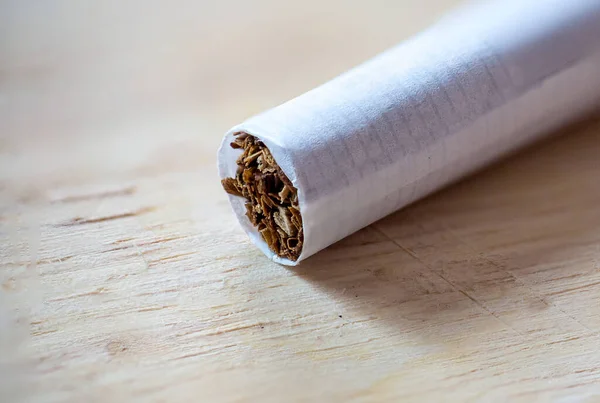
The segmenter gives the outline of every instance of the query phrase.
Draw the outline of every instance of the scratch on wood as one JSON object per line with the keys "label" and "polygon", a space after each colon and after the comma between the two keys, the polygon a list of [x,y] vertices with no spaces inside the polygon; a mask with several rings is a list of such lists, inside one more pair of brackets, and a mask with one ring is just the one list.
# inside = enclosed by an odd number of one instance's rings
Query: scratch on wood
{"label": "scratch on wood", "polygon": [[186,238],[186,236],[174,236],[172,237],[166,238],[162,238],[157,240],[146,242],[140,243],[139,246],[143,246],[161,243],[167,242],[180,239]]}
{"label": "scratch on wood", "polygon": [[166,306],[151,307],[138,309],[137,312],[143,312],[158,311],[160,310],[174,307],[176,305],[164,305]]}
{"label": "scratch on wood", "polygon": [[[547,301],[546,298],[535,292],[532,287],[528,285],[513,273],[513,271],[507,268],[501,263],[498,262],[487,254],[480,254],[486,261],[503,271],[513,278],[516,283],[525,288],[537,299],[547,306],[551,306],[553,307],[563,314],[568,317],[580,326],[588,331],[592,332],[593,330],[579,320],[573,315],[568,313],[555,304]],[[468,248],[468,249],[477,254],[477,250],[469,243],[465,241],[462,237],[455,233],[451,228],[444,226],[444,229],[449,233],[457,240]]]}
{"label": "scratch on wood", "polygon": [[305,350],[297,353],[297,354],[302,355],[306,355],[306,354],[310,355],[320,353],[332,351],[340,349],[344,349],[358,346],[362,345],[367,344],[380,339],[379,337],[370,337],[365,340],[354,343],[350,343],[342,345],[327,347],[320,349]]}
{"label": "scratch on wood", "polygon": [[99,199],[103,199],[113,197],[126,196],[134,194],[136,190],[136,186],[133,186],[122,189],[116,190],[97,193],[92,194],[88,194],[68,196],[63,198],[52,200],[50,204],[65,203],[71,203]]}
{"label": "scratch on wood", "polygon": [[224,329],[218,329],[212,332],[205,333],[204,335],[209,336],[214,336],[221,335],[232,332],[235,332],[248,329],[254,328],[258,325],[255,323],[247,325],[242,325],[230,328]]}
{"label": "scratch on wood", "polygon": [[545,343],[545,345],[550,345],[566,343],[573,341],[578,340],[582,338],[582,336],[573,336],[575,337],[570,337],[568,338],[555,341],[551,342]]}
{"label": "scratch on wood", "polygon": [[476,368],[465,372],[463,372],[458,374],[447,376],[443,379],[447,381],[450,380],[452,380],[458,378],[460,378],[459,379],[472,374],[483,371],[484,370],[480,368]]}
{"label": "scratch on wood", "polygon": [[135,239],[131,237],[129,238],[125,238],[111,242],[111,244],[113,244],[117,245],[121,243],[127,242],[132,240]]}
{"label": "scratch on wood", "polygon": [[107,281],[123,279],[129,276],[129,273],[125,273],[118,275],[114,274],[107,277]]}
{"label": "scratch on wood", "polygon": [[418,261],[425,267],[426,267],[434,274],[440,277],[444,281],[451,287],[462,294],[474,303],[480,308],[501,323],[522,337],[526,336],[514,327],[505,321],[495,313],[487,308],[479,301],[470,295],[452,282],[446,278],[440,273],[431,267],[418,256],[415,252],[408,249],[398,242],[390,237],[378,228],[375,226],[372,227],[374,228],[408,254]]}
{"label": "scratch on wood", "polygon": [[583,373],[587,373],[598,374],[596,373],[600,372],[600,367],[594,367],[593,368],[583,369],[574,371],[572,372],[576,374]]}
{"label": "scratch on wood", "polygon": [[548,293],[545,295],[549,296],[553,296],[571,292],[573,291],[577,291],[592,287],[598,285],[600,285],[600,281],[580,286],[566,289],[554,292]]}
{"label": "scratch on wood", "polygon": [[147,213],[154,211],[156,209],[153,207],[146,207],[148,208],[143,208],[136,211],[108,216],[96,218],[86,219],[79,217],[77,217],[70,221],[62,224],[54,225],[57,227],[67,227],[79,225],[91,224],[104,222],[116,220],[125,218],[134,217]]}
{"label": "scratch on wood", "polygon": [[133,245],[126,245],[122,246],[116,247],[102,251],[101,253],[106,253],[116,251],[129,249],[133,247]]}
{"label": "scratch on wood", "polygon": [[148,261],[149,266],[155,265],[161,262],[172,261],[170,260],[175,260],[178,258],[195,254],[197,252],[185,252],[187,253],[183,253],[175,255],[169,256],[154,260]]}
{"label": "scratch on wood", "polygon": [[459,292],[469,299],[473,302],[483,310],[495,318],[501,323],[519,335],[525,338],[525,335],[509,323],[504,320],[495,313],[487,308],[479,301],[460,288],[456,286],[452,283],[439,274],[438,275]]}
{"label": "scratch on wood", "polygon": [[588,273],[576,273],[574,274],[557,277],[552,278],[550,281],[560,281],[564,280],[573,279],[580,277],[584,277],[586,274],[590,274]]}
{"label": "scratch on wood", "polygon": [[37,260],[36,264],[40,265],[43,264],[61,263],[69,260],[75,257],[74,255],[70,255],[66,256],[52,259],[45,259]]}
{"label": "scratch on wood", "polygon": [[58,332],[58,330],[56,329],[51,329],[53,330],[39,331],[31,332],[31,336],[41,336]]}
{"label": "scratch on wood", "polygon": [[74,294],[63,297],[56,298],[48,300],[51,302],[55,302],[82,297],[88,296],[99,295],[105,292],[107,290],[103,287],[101,287],[97,289],[96,290],[84,293]]}
{"label": "scratch on wood", "polygon": [[[156,240],[148,242],[144,242],[135,244],[124,245],[118,246],[102,251],[102,253],[114,252],[115,251],[124,250],[132,248],[136,248],[141,246],[145,246],[163,243],[175,240],[186,238],[185,236],[175,236],[168,238],[163,238]],[[113,244],[120,245],[118,244],[134,239],[132,238],[127,238],[127,239],[110,243]],[[153,251],[160,250],[161,249],[156,249]],[[145,251],[141,253],[146,253]]]}
{"label": "scratch on wood", "polygon": [[597,379],[592,379],[591,381],[581,382],[575,383],[570,385],[566,385],[544,388],[536,389],[514,394],[509,397],[514,398],[523,397],[529,395],[539,395],[544,392],[557,391],[563,391],[569,389],[578,388],[584,386],[597,384]]}

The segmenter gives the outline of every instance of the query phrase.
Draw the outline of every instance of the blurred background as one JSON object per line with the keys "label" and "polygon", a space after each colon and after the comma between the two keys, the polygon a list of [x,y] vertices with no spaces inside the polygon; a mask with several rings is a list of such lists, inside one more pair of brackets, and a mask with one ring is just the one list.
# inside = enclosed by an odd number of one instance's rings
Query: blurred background
{"label": "blurred background", "polygon": [[[346,1],[338,0],[323,1],[283,2],[274,0],[178,1],[141,0],[119,1],[35,1],[1,0],[0,5],[0,145],[5,153],[0,166],[4,180],[11,180],[17,174],[59,176],[76,165],[80,177],[91,173],[104,175],[141,165],[175,150],[182,153],[161,165],[161,170],[199,161],[212,160],[223,132],[246,117],[283,102],[308,90],[391,46],[433,22],[459,0]],[[40,163],[33,165],[18,156],[23,147]]]}

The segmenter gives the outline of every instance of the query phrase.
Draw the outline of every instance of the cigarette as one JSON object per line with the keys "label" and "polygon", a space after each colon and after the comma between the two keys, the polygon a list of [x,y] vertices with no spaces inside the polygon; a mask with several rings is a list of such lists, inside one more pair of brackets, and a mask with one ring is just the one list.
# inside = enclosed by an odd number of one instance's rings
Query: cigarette
{"label": "cigarette", "polygon": [[489,2],[471,4],[455,11],[427,30],[323,85],[279,106],[251,118],[231,129],[225,136],[218,153],[219,173],[235,214],[252,241],[273,261],[287,265],[294,265],[358,230],[536,140],[563,125],[596,109],[600,104],[600,2],[596,0],[494,0]]}

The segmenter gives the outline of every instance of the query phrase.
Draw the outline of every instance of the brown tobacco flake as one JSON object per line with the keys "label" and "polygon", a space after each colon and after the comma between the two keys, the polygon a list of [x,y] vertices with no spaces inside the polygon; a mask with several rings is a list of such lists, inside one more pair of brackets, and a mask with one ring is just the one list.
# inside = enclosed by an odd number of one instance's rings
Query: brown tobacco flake
{"label": "brown tobacco flake", "polygon": [[242,194],[240,190],[238,190],[236,180],[232,178],[226,178],[221,181],[223,187],[227,193],[237,196],[242,196]]}
{"label": "brown tobacco flake", "polygon": [[277,164],[268,149],[260,140],[246,133],[237,133],[230,147],[244,151],[236,161],[238,166],[236,177],[222,180],[222,186],[227,193],[245,198],[246,214],[250,221],[257,229],[271,250],[279,256],[295,261],[301,253],[303,241],[303,234],[302,221],[298,204],[297,190]]}

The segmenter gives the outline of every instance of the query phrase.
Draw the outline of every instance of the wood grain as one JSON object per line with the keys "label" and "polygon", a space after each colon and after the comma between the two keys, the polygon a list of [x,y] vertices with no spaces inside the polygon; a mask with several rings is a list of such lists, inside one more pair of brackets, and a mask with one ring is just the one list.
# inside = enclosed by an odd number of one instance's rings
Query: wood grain
{"label": "wood grain", "polygon": [[238,227],[216,175],[215,153],[223,131],[243,118],[277,104],[328,79],[432,22],[456,1],[353,2],[312,0],[296,5],[269,0],[228,2],[75,2],[2,3],[0,11],[0,159],[0,401],[213,401],[217,402],[254,401],[600,401],[600,122],[598,118],[566,128],[561,135],[391,216],[334,245],[293,270],[268,262]]}

